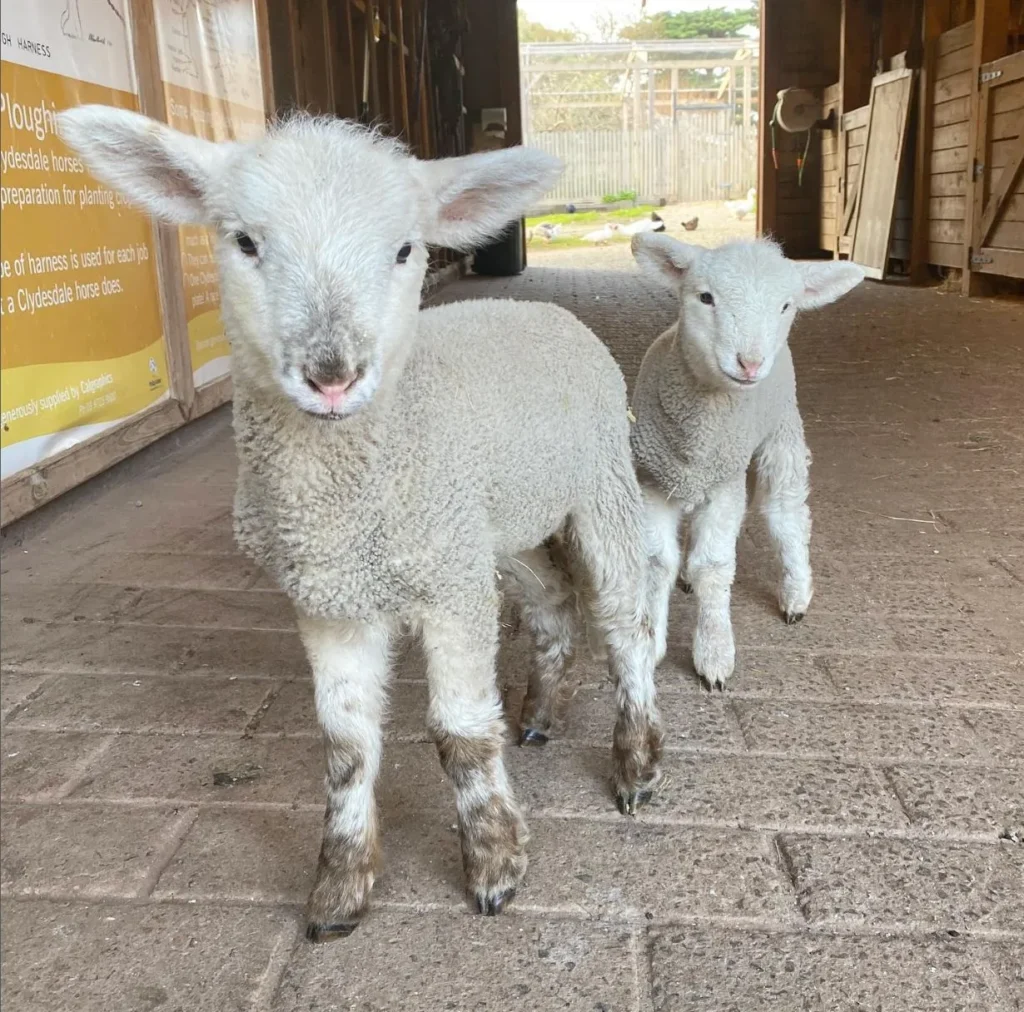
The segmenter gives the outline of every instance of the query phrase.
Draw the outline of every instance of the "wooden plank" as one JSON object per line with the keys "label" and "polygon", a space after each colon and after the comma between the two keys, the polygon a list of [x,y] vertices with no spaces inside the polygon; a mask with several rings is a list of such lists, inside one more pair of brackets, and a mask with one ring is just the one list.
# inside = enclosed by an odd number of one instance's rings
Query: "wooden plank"
{"label": "wooden plank", "polygon": [[936,81],[940,81],[953,75],[970,69],[972,52],[971,47],[967,46],[941,56],[936,60]]}
{"label": "wooden plank", "polygon": [[940,266],[960,268],[963,256],[961,243],[949,243],[929,241],[928,246],[928,263]]}
{"label": "wooden plank", "polygon": [[[178,227],[154,222],[156,270],[159,284],[165,347],[171,397],[183,404],[183,412],[187,415],[195,395],[190,345],[188,333],[185,294]],[[165,94],[159,71],[159,50],[153,0],[132,0],[131,13],[133,25],[132,37],[136,67],[149,69],[138,74],[140,111],[162,122],[167,122]]]}
{"label": "wooden plank", "polygon": [[905,151],[911,98],[915,77],[913,70],[900,70],[877,76],[873,81],[870,106],[871,112],[863,166],[859,182],[858,209],[852,233],[854,237],[852,259],[862,266],[884,272],[888,258],[894,207]]}
{"label": "wooden plank", "polygon": [[991,146],[995,155],[995,147],[988,134],[991,79],[977,88],[982,65],[1005,56],[1007,44],[1007,27],[1010,22],[1010,0],[976,0],[971,69],[972,83],[970,127],[964,237],[965,243],[962,280],[963,295],[979,294],[982,286],[975,283],[971,262],[972,247],[980,246],[979,228],[985,212],[986,179],[973,168],[986,162],[986,150]]}
{"label": "wooden plank", "polygon": [[869,118],[869,107],[865,105],[844,113],[842,120],[844,130],[849,133],[858,129],[862,128],[866,129]]}
{"label": "wooden plank", "polygon": [[395,27],[398,37],[402,43],[402,51],[399,57],[399,69],[400,109],[402,136],[406,143],[411,143],[411,125],[409,105],[409,84],[407,74],[408,58],[406,54],[410,51],[404,19],[404,0],[393,0],[395,7]]}
{"label": "wooden plank", "polygon": [[932,197],[928,202],[928,220],[952,220],[963,221],[965,216],[965,198],[961,195],[951,197]]}
{"label": "wooden plank", "polygon": [[952,148],[962,147],[966,148],[968,143],[969,125],[966,121],[948,126],[938,127],[933,131],[932,140],[932,151],[946,150]]}
{"label": "wooden plank", "polygon": [[[1024,110],[1014,110],[992,115],[989,131],[989,136],[992,141],[1006,140],[1018,137],[1024,130]],[[992,88],[992,95],[996,93],[998,89]]]}
{"label": "wooden plank", "polygon": [[937,50],[939,57],[944,56],[962,48],[972,46],[974,34],[973,21],[968,21],[941,34],[937,43]]}
{"label": "wooden plank", "polygon": [[928,234],[930,241],[963,244],[965,233],[965,226],[963,221],[928,221]]}
{"label": "wooden plank", "polygon": [[966,146],[932,153],[929,165],[931,174],[941,173],[962,172],[966,171],[968,159]]}
{"label": "wooden plank", "polygon": [[966,193],[966,180],[964,172],[945,172],[929,176],[929,189],[931,196],[937,197],[962,196]]}
{"label": "wooden plank", "polygon": [[233,381],[231,376],[224,376],[197,389],[192,411],[189,417],[190,421],[202,416],[230,401],[233,395]]}
{"label": "wooden plank", "polygon": [[275,116],[277,110],[272,61],[272,48],[270,43],[269,24],[269,15],[267,7],[268,0],[257,0],[255,5],[260,66],[265,114],[269,120]]}
{"label": "wooden plank", "polygon": [[1000,83],[999,87],[994,90],[992,108],[994,114],[1000,114],[1024,108],[1024,81],[1015,81],[1010,83]]}
{"label": "wooden plank", "polygon": [[1017,250],[1024,250],[1024,222],[1018,221],[998,221],[985,241],[982,245],[986,247],[994,247]]}
{"label": "wooden plank", "polygon": [[987,248],[982,248],[978,254],[992,259],[990,263],[973,265],[972,270],[978,273],[999,275],[1007,277],[1024,278],[1024,251],[1018,250]]}
{"label": "wooden plank", "polygon": [[168,398],[125,422],[44,461],[18,472],[4,480],[0,489],[0,528],[7,525],[118,463],[182,425],[185,420],[181,405]]}
{"label": "wooden plank", "polygon": [[936,103],[944,102],[968,96],[972,93],[972,81],[976,80],[976,76],[972,76],[971,70],[966,70],[936,83],[935,94]]}
{"label": "wooden plank", "polygon": [[847,168],[859,166],[863,163],[865,147],[863,145],[849,150],[847,157]]}
{"label": "wooden plank", "polygon": [[939,37],[948,26],[948,5],[941,0],[924,0],[921,22],[922,67],[918,79],[917,102],[917,128],[913,166],[912,229],[909,253],[911,282],[919,284],[928,280],[928,246],[926,226],[931,179],[929,169],[937,109],[943,109],[943,119],[953,111],[949,102],[936,107],[934,96]]}
{"label": "wooden plank", "polygon": [[932,118],[934,126],[939,127],[948,126],[953,124],[967,122],[969,117],[969,97],[964,97],[932,105]]}

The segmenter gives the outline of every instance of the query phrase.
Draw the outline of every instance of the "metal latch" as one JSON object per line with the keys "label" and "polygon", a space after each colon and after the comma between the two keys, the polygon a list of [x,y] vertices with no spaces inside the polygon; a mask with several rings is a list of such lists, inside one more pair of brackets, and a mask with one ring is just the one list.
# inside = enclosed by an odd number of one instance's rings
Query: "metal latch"
{"label": "metal latch", "polygon": [[993,258],[982,254],[972,254],[970,258],[970,263],[973,265],[978,265],[993,263]]}
{"label": "metal latch", "polygon": [[1000,70],[993,70],[989,71],[981,71],[979,76],[981,84],[997,79],[1002,76],[1003,72]]}

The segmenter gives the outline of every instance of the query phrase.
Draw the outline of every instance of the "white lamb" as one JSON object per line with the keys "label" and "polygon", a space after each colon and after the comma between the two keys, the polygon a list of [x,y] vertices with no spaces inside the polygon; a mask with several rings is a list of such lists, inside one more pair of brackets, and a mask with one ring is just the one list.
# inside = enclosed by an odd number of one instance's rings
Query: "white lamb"
{"label": "white lamb", "polygon": [[654,342],[645,355],[633,395],[634,425],[631,438],[638,474],[647,501],[649,542],[653,565],[651,612],[654,618],[659,662],[665,655],[670,594],[680,567],[678,528],[681,515],[692,512],[685,580],[695,595],[698,611],[692,657],[697,674],[719,689],[734,671],[735,649],[729,610],[737,541],[746,507],[746,475],[752,460],[756,467],[758,499],[782,567],[778,601],[787,624],[803,619],[813,594],[809,554],[811,522],[807,501],[810,457],[797,404],[794,369],[787,338],[796,312],[830,304],[856,286],[865,275],[853,262],[796,262],[786,259],[777,245],[769,240],[738,241],[710,249],[686,244],[667,236],[649,233],[632,239],[633,254],[641,267],[655,272],[679,293],[680,319]]}
{"label": "white lamb", "polygon": [[495,677],[500,587],[517,584],[538,646],[525,714],[524,740],[544,740],[574,641],[576,594],[583,592],[603,631],[617,688],[618,718],[613,741],[619,807],[632,814],[655,784],[661,739],[654,697],[654,639],[647,619],[643,500],[630,459],[627,396],[620,371],[600,341],[572,315],[554,306],[506,301],[465,302],[419,312],[429,244],[467,248],[498,232],[550,188],[562,166],[547,154],[522,148],[423,163],[398,144],[344,121],[299,117],[246,144],[205,142],[128,112],[92,105],[61,114],[61,132],[98,176],[169,222],[206,224],[216,232],[225,325],[234,347],[234,427],[241,468],[235,510],[237,539],[294,601],[314,678],[316,706],[325,741],[328,801],[317,878],[307,909],[307,935],[315,941],[349,934],[364,912],[380,859],[374,787],[380,763],[391,642],[404,629],[421,634],[428,666],[430,728],[455,791],[467,885],[480,912],[499,913],[525,874],[527,832],[502,765],[503,718]]}

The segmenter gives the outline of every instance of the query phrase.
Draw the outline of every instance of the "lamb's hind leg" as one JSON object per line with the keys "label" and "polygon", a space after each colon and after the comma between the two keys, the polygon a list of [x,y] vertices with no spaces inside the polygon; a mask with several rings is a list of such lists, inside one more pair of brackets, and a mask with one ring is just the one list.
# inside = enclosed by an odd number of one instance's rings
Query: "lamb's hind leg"
{"label": "lamb's hind leg", "polygon": [[654,676],[656,656],[655,632],[648,607],[648,565],[642,500],[631,472],[613,486],[605,485],[585,511],[573,515],[569,525],[570,540],[586,573],[588,606],[605,639],[611,672],[616,688],[617,717],[613,741],[615,793],[620,812],[631,815],[651,797],[661,774],[659,766],[663,739],[656,703]]}
{"label": "lamb's hind leg", "polygon": [[498,619],[496,602],[492,614],[464,620],[434,614],[423,621],[422,632],[427,661],[430,697],[429,722],[443,768],[454,785],[466,884],[479,913],[497,915],[513,897],[526,869],[527,830],[507,780],[503,760],[504,722],[495,676]]}
{"label": "lamb's hind leg", "polygon": [[575,593],[561,541],[553,539],[549,544],[518,555],[502,566],[502,572],[515,580],[520,607],[535,640],[535,658],[520,719],[520,744],[546,744],[558,711],[565,677],[571,664],[576,642],[578,619]]}
{"label": "lamb's hind leg", "polygon": [[299,629],[312,666],[317,714],[323,733],[326,762],[327,803],[322,844],[315,883],[306,908],[307,936],[311,941],[325,941],[351,934],[366,909],[381,859],[374,787],[380,763],[382,740],[382,721],[388,670],[388,628],[357,623],[300,618]]}
{"label": "lamb's hind leg", "polygon": [[802,426],[798,416],[770,437],[760,449],[756,459],[759,503],[780,563],[779,606],[787,625],[799,622],[807,612],[813,595],[813,585],[809,553],[811,518],[808,504],[810,455],[804,439]]}

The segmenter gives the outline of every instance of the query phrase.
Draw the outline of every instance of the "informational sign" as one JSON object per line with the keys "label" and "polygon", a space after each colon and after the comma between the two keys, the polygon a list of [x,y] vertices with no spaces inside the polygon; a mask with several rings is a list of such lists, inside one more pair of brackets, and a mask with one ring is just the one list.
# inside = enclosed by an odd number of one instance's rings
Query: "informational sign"
{"label": "informational sign", "polygon": [[[214,141],[249,139],[264,132],[265,122],[255,6],[253,0],[155,0],[160,69],[165,92],[168,123],[177,129]],[[220,298],[212,245],[207,230],[190,226],[179,230],[190,346],[195,385],[199,387],[230,373],[230,349],[219,311]]]}
{"label": "informational sign", "polygon": [[68,448],[149,407],[168,393],[168,386],[152,226],[148,218],[127,206],[118,194],[98,182],[57,136],[55,115],[62,109],[89,102],[136,110],[139,106],[123,0],[17,0],[3,3],[0,18],[0,118],[2,122],[0,212],[0,404],[2,424],[0,468],[3,478]]}

